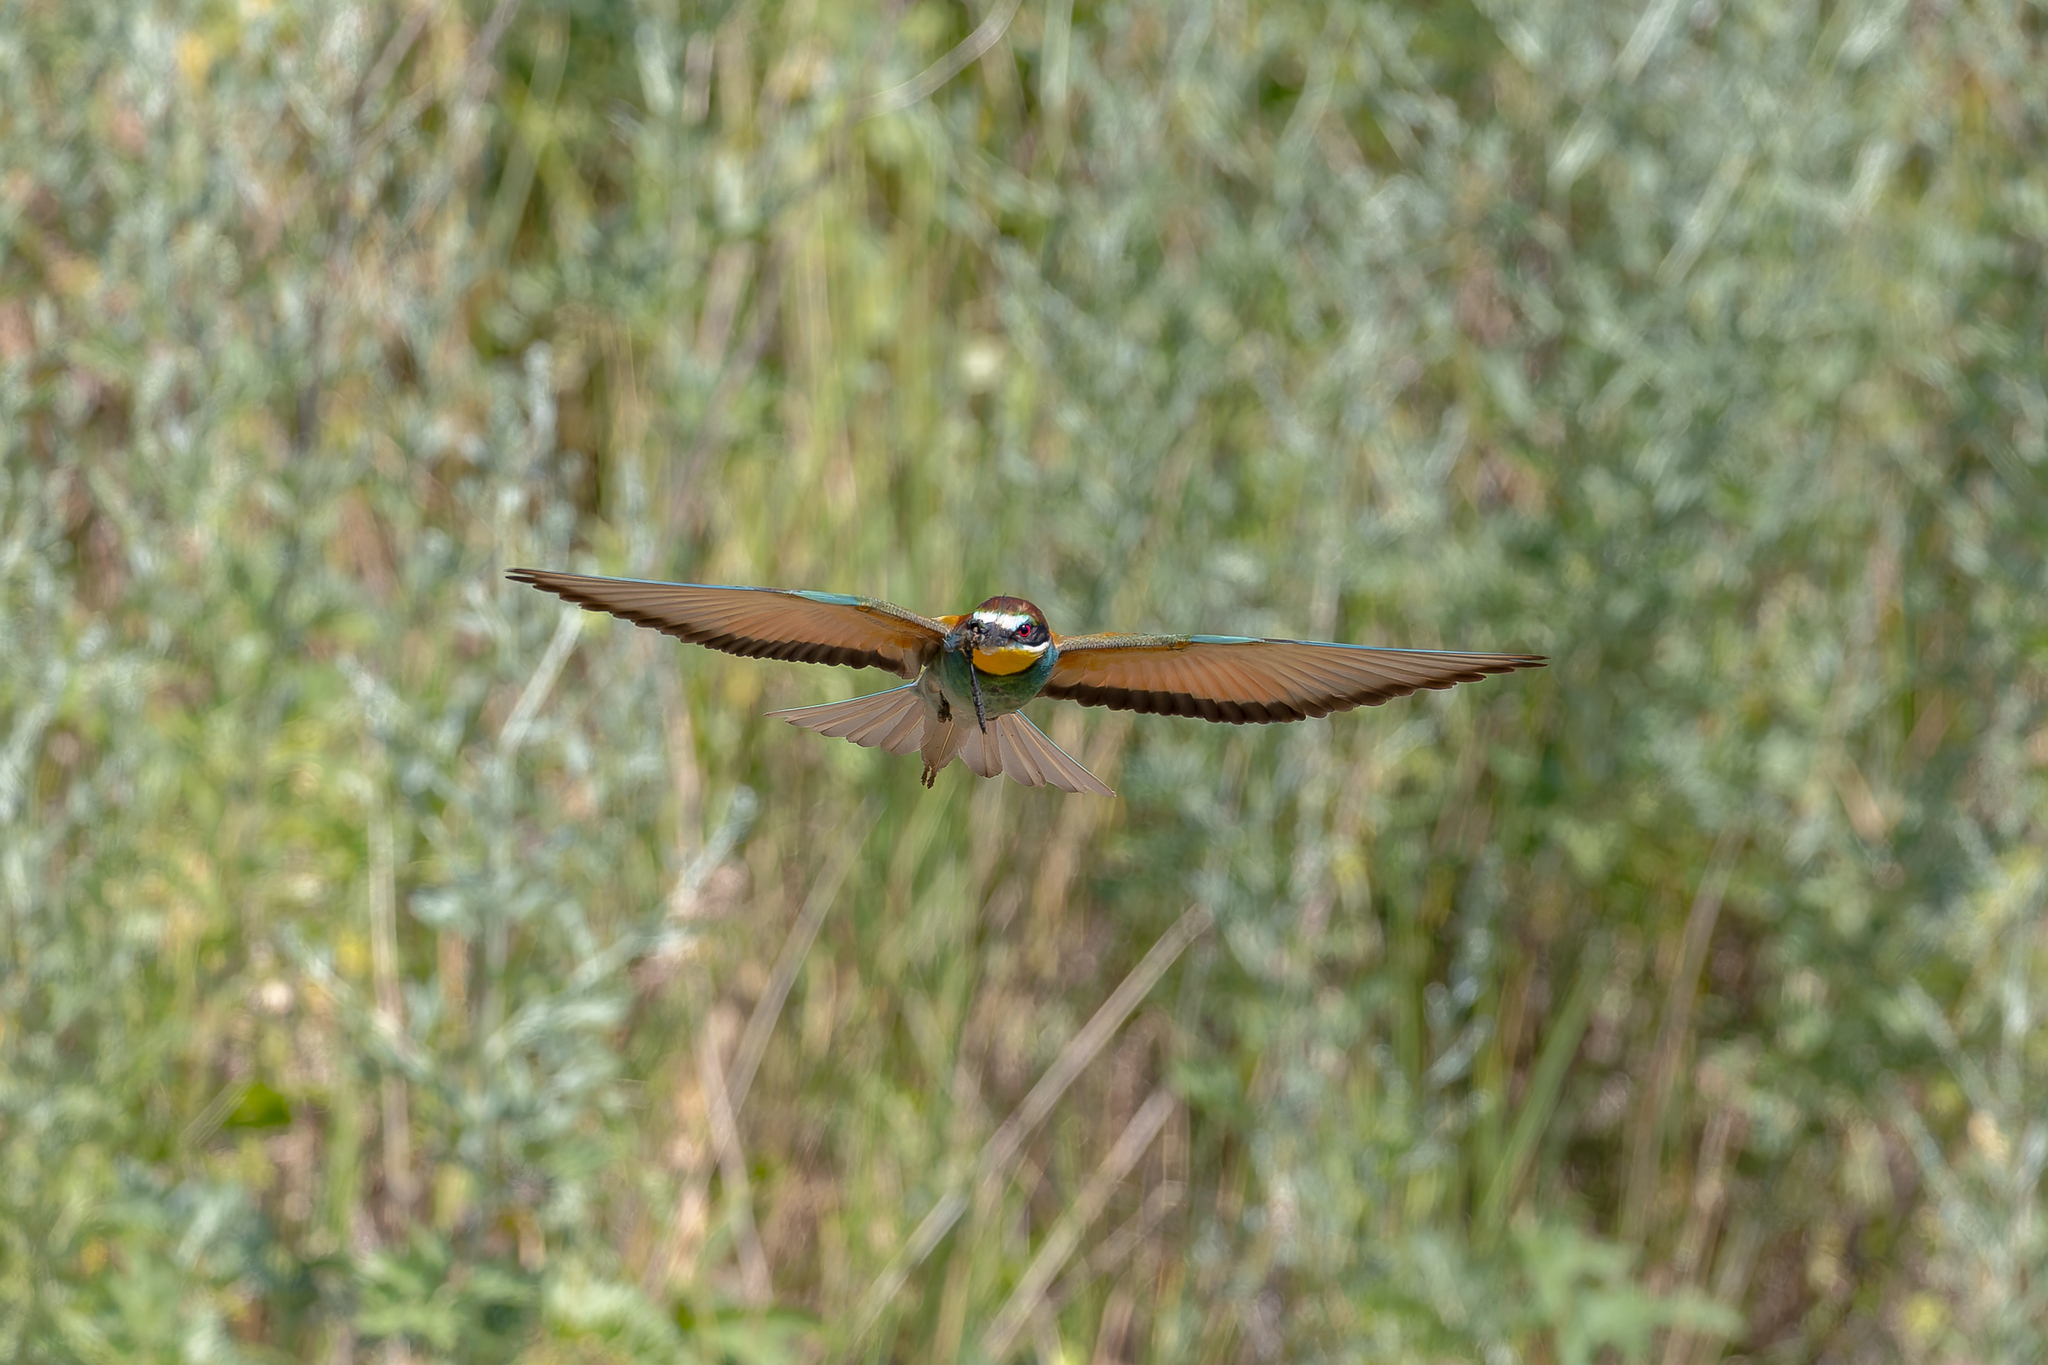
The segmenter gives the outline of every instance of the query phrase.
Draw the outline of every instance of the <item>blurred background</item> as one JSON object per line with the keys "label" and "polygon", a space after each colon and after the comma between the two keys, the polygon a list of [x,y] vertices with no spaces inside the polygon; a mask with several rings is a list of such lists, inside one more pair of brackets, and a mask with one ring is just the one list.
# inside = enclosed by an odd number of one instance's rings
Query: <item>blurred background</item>
{"label": "blurred background", "polygon": [[[0,1357],[44,1361],[1876,1361],[2027,1361],[2048,1355],[2048,938],[2048,285],[2048,14],[2036,3],[1310,3],[300,0],[26,3],[0,9]],[[1044,705],[1046,729],[1120,789],[1114,803],[943,773],[764,720],[764,710],[879,690],[885,675],[729,659],[575,611],[501,577],[509,566],[859,592],[948,613],[1000,591],[1036,599],[1057,628],[1233,632],[1550,654],[1550,668],[1294,726],[1230,727]]]}

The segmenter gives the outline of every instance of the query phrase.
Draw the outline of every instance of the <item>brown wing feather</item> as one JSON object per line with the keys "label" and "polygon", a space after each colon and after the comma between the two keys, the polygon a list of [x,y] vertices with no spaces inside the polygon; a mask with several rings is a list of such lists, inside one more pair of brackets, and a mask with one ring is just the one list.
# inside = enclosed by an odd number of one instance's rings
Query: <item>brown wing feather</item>
{"label": "brown wing feather", "polygon": [[1237,723],[1265,723],[1297,720],[1382,702],[1423,689],[1441,689],[1489,675],[1546,664],[1541,656],[1388,649],[1290,640],[1205,636],[1092,635],[1059,640],[1056,664],[1042,695],[1111,708]]}
{"label": "brown wing feather", "polygon": [[512,569],[507,577],[556,594],[569,602],[722,651],[743,656],[885,669],[914,680],[926,658],[938,650],[945,629],[934,621],[888,603],[845,595],[767,588],[695,585],[586,576],[531,569]]}

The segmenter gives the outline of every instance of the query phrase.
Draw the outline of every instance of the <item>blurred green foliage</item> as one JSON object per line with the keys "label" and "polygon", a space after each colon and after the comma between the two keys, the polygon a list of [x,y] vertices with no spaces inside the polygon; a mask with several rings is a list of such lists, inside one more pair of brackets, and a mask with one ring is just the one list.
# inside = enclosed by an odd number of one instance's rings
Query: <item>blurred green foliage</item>
{"label": "blurred green foliage", "polygon": [[[0,7],[0,1198],[0,1356],[28,1360],[1658,1360],[2039,1360],[2047,1351],[2048,1002],[2048,15],[2039,4],[1126,4],[387,2],[30,3]],[[872,689],[873,678],[722,658],[569,611],[500,577],[511,565],[860,591],[938,613],[1004,590],[1035,598],[1058,627],[1208,630],[1550,653],[1552,668],[1299,726],[1243,729],[1052,708],[1045,723],[1122,791],[1115,804],[973,780],[788,730],[763,710]],[[1208,924],[1098,1049],[1080,1029],[1172,925]]]}

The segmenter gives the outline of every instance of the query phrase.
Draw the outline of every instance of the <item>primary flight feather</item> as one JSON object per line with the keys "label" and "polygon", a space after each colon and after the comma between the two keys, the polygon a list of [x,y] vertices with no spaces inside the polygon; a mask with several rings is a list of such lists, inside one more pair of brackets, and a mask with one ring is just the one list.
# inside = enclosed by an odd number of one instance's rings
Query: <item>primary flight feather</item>
{"label": "primary flight feather", "polygon": [[772,712],[799,726],[898,754],[922,753],[926,787],[956,757],[981,776],[1007,775],[1019,783],[1101,795],[1114,793],[1018,713],[1026,702],[1039,695],[1090,705],[1232,723],[1270,723],[1304,719],[1543,664],[1541,655],[1410,650],[1239,636],[1054,635],[1035,604],[1000,595],[959,616],[927,617],[872,598],[798,590],[663,583],[514,568],[507,576],[581,606],[741,656],[883,668],[912,681],[889,691],[846,701]]}

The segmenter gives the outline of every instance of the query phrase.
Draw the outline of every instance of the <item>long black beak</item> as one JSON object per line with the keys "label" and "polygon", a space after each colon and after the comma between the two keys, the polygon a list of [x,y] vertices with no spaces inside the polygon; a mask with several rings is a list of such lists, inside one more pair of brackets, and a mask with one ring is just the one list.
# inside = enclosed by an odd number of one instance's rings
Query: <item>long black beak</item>
{"label": "long black beak", "polygon": [[970,690],[974,702],[978,725],[983,734],[987,732],[985,704],[979,684],[978,672],[973,665],[972,656],[973,648],[979,643],[980,629],[978,625],[968,623],[955,627],[944,640],[943,647],[949,651],[965,649],[969,655]]}
{"label": "long black beak", "polygon": [[978,724],[984,735],[987,730],[985,707],[978,679],[978,670],[974,668],[970,654],[970,683]]}

